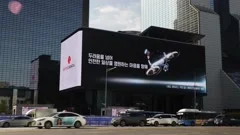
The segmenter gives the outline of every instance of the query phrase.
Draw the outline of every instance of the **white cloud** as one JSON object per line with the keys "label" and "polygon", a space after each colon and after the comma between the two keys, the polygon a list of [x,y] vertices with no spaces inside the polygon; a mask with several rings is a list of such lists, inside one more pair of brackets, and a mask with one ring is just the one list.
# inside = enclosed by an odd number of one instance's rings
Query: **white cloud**
{"label": "white cloud", "polygon": [[101,5],[97,7],[93,7],[92,11],[91,9],[90,12],[90,27],[108,30],[114,31],[125,30],[136,30],[140,31],[140,3],[131,3],[127,5],[115,5],[117,4],[111,5]]}
{"label": "white cloud", "polygon": [[110,6],[106,6],[104,7],[100,8],[102,7],[97,7],[96,10],[97,10],[101,13],[106,13],[119,12],[119,9],[115,7]]}

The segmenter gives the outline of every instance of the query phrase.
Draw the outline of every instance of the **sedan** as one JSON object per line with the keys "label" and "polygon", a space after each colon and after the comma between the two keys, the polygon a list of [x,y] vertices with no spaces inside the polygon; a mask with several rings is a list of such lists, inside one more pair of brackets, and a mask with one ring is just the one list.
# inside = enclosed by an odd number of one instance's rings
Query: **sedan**
{"label": "sedan", "polygon": [[56,112],[58,113],[54,113],[46,117],[42,117],[40,118],[34,119],[32,126],[37,127],[40,129],[42,129],[44,127],[46,129],[50,129],[52,127],[65,127],[69,128],[73,127],[76,128],[80,128],[82,126],[86,125],[86,120],[83,116],[76,113],[70,112]]}
{"label": "sedan", "polygon": [[25,116],[18,116],[16,117],[10,118],[8,119],[0,120],[0,126],[2,127],[6,127],[4,128],[9,127],[27,127],[31,126],[31,124],[33,120],[32,118]]}

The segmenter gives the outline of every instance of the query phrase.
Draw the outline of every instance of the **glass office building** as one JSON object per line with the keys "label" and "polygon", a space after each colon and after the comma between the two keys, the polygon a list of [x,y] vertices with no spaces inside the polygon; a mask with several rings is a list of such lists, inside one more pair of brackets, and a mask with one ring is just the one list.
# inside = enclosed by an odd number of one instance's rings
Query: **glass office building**
{"label": "glass office building", "polygon": [[146,0],[141,0],[141,29],[142,31],[149,27],[150,26],[156,26],[165,28],[178,30],[182,31],[195,33],[199,33],[198,28],[198,12],[196,8],[191,5],[189,0],[160,0],[162,1],[156,0],[150,0],[152,1]]}
{"label": "glass office building", "polygon": [[[60,57],[60,50],[61,40],[77,29],[82,26],[88,26],[88,15],[89,5],[88,1],[78,0],[41,0],[2,0],[0,3],[0,84],[0,88],[15,88],[38,89],[38,86],[35,86],[31,83],[40,83],[34,81],[38,77],[33,75],[34,74],[38,75],[39,62],[33,61],[37,58],[42,55],[50,56],[50,59],[59,61]],[[43,66],[44,70],[51,69],[51,64]],[[41,83],[41,85],[45,85],[48,86],[47,84]],[[46,90],[45,94],[47,94]]]}
{"label": "glass office building", "polygon": [[[169,7],[156,9],[155,14],[148,12],[152,15],[142,15],[142,23],[144,24],[146,22],[148,26],[155,25],[161,27],[169,28],[182,31],[201,34],[206,36],[197,44],[205,46],[206,67],[207,83],[207,96],[203,97],[204,101],[204,106],[203,104],[204,109],[209,110],[215,110],[217,111],[222,110],[222,96],[221,78],[220,71],[222,70],[221,55],[221,44],[220,23],[219,16],[213,11],[213,7],[214,3],[210,0],[176,0],[174,2],[176,7],[174,8]],[[151,16],[159,16],[158,20],[164,20],[165,18],[160,15],[166,11],[164,10],[172,10],[172,12],[175,12],[176,16],[174,20],[172,19],[169,23],[174,27],[167,27],[163,25],[164,23],[160,22],[157,24],[153,24],[155,23],[151,21],[145,21],[149,19],[151,20]],[[152,10],[151,7],[146,7],[142,6],[142,13],[147,12]],[[169,0],[162,0],[160,1],[155,1],[160,4],[169,2]],[[165,16],[172,16],[171,12]],[[147,0],[142,0],[142,4],[144,5],[144,1],[147,2]],[[156,3],[152,3],[152,6],[157,5]]]}
{"label": "glass office building", "polygon": [[[202,34],[206,36],[198,43],[205,46],[206,60],[207,86],[207,95],[204,99],[204,109],[209,110],[215,110],[220,111],[224,109],[239,109],[240,107],[238,103],[240,95],[239,93],[240,87],[240,81],[239,62],[240,58],[239,51],[240,16],[240,9],[239,11],[240,1],[238,0],[179,0],[175,1],[176,8],[164,7],[166,8],[151,8],[151,6],[156,6],[160,4],[166,6],[169,0],[164,0],[151,2],[147,0],[142,0],[142,10],[142,31],[145,27],[153,25],[183,31]],[[166,14],[167,18],[172,16],[171,12],[166,13],[169,9],[176,13],[176,19],[168,23],[172,25],[174,22],[174,27],[170,27],[166,25],[161,21],[165,19],[161,14]],[[152,17],[153,15],[157,20],[161,20],[156,24]],[[150,6],[145,6],[146,3],[152,5]],[[156,10],[153,12],[152,10]]]}
{"label": "glass office building", "polygon": [[177,0],[141,0],[141,32],[150,26],[155,26],[167,28],[172,29],[174,29],[174,22],[177,18]]}

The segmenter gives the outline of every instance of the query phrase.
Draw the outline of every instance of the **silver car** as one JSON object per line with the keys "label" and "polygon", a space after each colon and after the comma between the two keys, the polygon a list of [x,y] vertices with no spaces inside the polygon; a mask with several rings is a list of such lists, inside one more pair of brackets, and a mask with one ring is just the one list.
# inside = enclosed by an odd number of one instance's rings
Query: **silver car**
{"label": "silver car", "polygon": [[9,127],[27,127],[31,126],[31,124],[33,120],[32,118],[25,116],[16,116],[18,117],[13,117],[8,119],[0,120],[0,127],[6,127],[4,128]]}

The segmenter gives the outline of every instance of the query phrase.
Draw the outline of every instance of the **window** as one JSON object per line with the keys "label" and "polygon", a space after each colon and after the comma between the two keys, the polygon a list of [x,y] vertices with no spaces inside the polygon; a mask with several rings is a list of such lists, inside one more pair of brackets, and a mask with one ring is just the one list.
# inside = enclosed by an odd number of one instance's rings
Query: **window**
{"label": "window", "polygon": [[31,118],[28,117],[23,117],[20,119],[25,119],[26,120]]}
{"label": "window", "polygon": [[67,113],[62,113],[57,116],[61,117],[67,117],[68,116]]}
{"label": "window", "polygon": [[23,118],[21,117],[15,117],[14,120],[21,120]]}
{"label": "window", "polygon": [[169,115],[162,115],[162,118],[171,118],[171,116]]}
{"label": "window", "polygon": [[66,113],[66,116],[69,117],[78,117],[78,115],[71,113]]}
{"label": "window", "polygon": [[135,117],[144,116],[144,114],[140,113],[130,113],[131,118],[132,117]]}
{"label": "window", "polygon": [[214,9],[214,0],[210,0],[210,7],[213,11]]}

